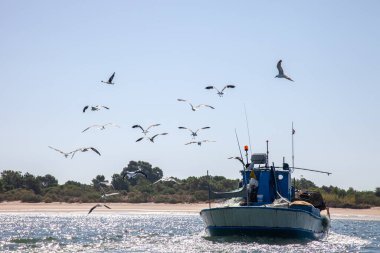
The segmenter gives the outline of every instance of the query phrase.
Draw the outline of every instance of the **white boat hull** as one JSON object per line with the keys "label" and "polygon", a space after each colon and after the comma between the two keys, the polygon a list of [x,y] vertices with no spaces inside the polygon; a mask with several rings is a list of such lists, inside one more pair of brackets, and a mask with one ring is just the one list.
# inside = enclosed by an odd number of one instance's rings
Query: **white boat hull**
{"label": "white boat hull", "polygon": [[327,232],[328,226],[327,217],[322,217],[318,214],[312,213],[307,211],[288,208],[269,207],[259,206],[242,206],[240,207],[227,207],[206,209],[202,210],[200,214],[206,225],[206,228],[211,236],[239,234],[266,235],[274,235],[284,237],[306,237],[317,238],[322,236]]}

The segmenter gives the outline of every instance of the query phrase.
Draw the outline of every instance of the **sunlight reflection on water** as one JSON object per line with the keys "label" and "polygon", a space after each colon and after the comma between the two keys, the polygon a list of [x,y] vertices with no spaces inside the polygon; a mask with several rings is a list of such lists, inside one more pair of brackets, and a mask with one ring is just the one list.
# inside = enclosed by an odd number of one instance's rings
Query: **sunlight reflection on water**
{"label": "sunlight reflection on water", "polygon": [[380,252],[380,247],[379,239],[380,221],[333,220],[331,229],[328,237],[322,240],[283,239],[239,237],[209,237],[205,232],[203,223],[199,215],[147,214],[126,214],[96,214],[88,216],[84,214],[0,214],[1,231],[0,235],[0,252],[7,252],[124,252],[280,252],[340,252],[344,251],[355,252]]}

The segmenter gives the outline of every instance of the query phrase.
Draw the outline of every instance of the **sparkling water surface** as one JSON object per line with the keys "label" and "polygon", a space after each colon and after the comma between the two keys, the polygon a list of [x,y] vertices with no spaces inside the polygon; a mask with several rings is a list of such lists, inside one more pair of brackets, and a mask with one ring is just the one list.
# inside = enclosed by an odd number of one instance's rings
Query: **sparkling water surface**
{"label": "sparkling water surface", "polygon": [[47,213],[14,213],[12,214],[0,214],[0,252],[380,252],[380,221],[358,220],[350,220],[346,219],[332,220],[329,235],[321,240],[297,239],[283,239],[239,237],[209,237],[204,229],[204,225],[199,215],[193,214],[166,214],[92,213],[89,217],[85,214]]}

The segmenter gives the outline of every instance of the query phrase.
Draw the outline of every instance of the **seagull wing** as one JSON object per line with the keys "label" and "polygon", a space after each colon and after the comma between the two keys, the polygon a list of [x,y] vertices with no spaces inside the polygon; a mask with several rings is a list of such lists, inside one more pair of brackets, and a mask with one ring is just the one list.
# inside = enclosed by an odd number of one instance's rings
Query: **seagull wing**
{"label": "seagull wing", "polygon": [[110,207],[104,204],[103,205],[103,206],[109,209],[112,209]]}
{"label": "seagull wing", "polygon": [[66,153],[62,151],[57,149],[50,146],[47,146],[50,148],[54,150],[63,154],[67,154]]}
{"label": "seagull wing", "polygon": [[184,144],[187,145],[196,143],[198,142],[193,141],[192,142],[186,143]]}
{"label": "seagull wing", "polygon": [[[185,127],[178,127],[179,129],[185,129],[191,132],[191,133],[194,133],[191,129]],[[195,133],[196,133],[196,132]]]}
{"label": "seagull wing", "polygon": [[144,129],[139,125],[133,125],[132,128],[140,128],[144,133]]}
{"label": "seagull wing", "polygon": [[183,102],[187,102],[187,100],[181,99],[177,99],[177,101]]}
{"label": "seagull wing", "polygon": [[100,152],[96,149],[92,147],[89,148],[92,150],[100,156],[101,156]]}
{"label": "seagull wing", "polygon": [[239,162],[243,164],[244,167],[245,165],[245,164],[242,159],[241,157],[230,157],[227,159],[235,159],[239,161]]}
{"label": "seagull wing", "polygon": [[279,60],[277,64],[277,68],[279,72],[279,75],[284,75],[284,72],[282,66],[281,67],[282,60]]}
{"label": "seagull wing", "polygon": [[154,127],[161,125],[162,124],[152,124],[154,125],[150,125],[146,130],[146,131],[151,128]]}
{"label": "seagull wing", "polygon": [[142,137],[138,139],[137,138],[136,142],[142,141],[141,140],[145,137]]}
{"label": "seagull wing", "polygon": [[88,105],[83,108],[83,113],[87,110],[89,106]]}
{"label": "seagull wing", "polygon": [[104,108],[108,110],[109,110],[109,107],[105,106],[101,106]]}
{"label": "seagull wing", "polygon": [[196,106],[196,108],[204,107],[208,107],[212,109],[216,109],[215,108],[209,105],[203,104],[199,104],[201,105]]}
{"label": "seagull wing", "polygon": [[[219,93],[221,92],[214,86],[208,86],[204,89],[214,89]],[[222,91],[223,91],[223,90],[222,89]]]}
{"label": "seagull wing", "polygon": [[91,126],[90,126],[83,130],[82,133],[93,127],[102,127],[99,125],[93,125]]}
{"label": "seagull wing", "polygon": [[148,175],[142,171],[140,170],[139,170],[135,172],[135,176],[136,174],[140,174],[144,176],[146,177],[144,178],[148,178]]}
{"label": "seagull wing", "polygon": [[222,89],[222,93],[226,88],[235,88],[235,86],[233,85],[227,85]]}
{"label": "seagull wing", "polygon": [[115,75],[115,71],[110,77],[108,81],[109,83],[113,83],[112,82]]}
{"label": "seagull wing", "polygon": [[106,197],[111,196],[118,195],[121,193],[116,192],[114,193],[105,194]]}
{"label": "seagull wing", "polygon": [[288,76],[284,74],[284,78],[288,79],[289,80],[294,82],[294,80],[293,80]]}
{"label": "seagull wing", "polygon": [[208,129],[211,127],[204,127],[199,129],[198,129],[194,132],[196,133],[201,130]]}
{"label": "seagull wing", "polygon": [[160,133],[162,134],[157,134],[151,137],[150,139],[153,143],[154,141],[153,142],[154,138],[160,135],[166,135],[169,133]]}
{"label": "seagull wing", "polygon": [[96,208],[101,206],[102,205],[98,204],[94,206],[89,210],[88,214],[89,214]]}

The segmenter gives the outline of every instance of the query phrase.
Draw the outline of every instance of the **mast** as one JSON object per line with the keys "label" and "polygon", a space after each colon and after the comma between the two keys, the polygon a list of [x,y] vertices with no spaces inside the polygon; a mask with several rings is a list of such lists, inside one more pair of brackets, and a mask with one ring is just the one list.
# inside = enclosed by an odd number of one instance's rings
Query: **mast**
{"label": "mast", "polygon": [[267,155],[266,166],[265,164],[266,168],[268,168],[269,156],[268,142],[270,141],[266,140]]}
{"label": "mast", "polygon": [[294,169],[295,164],[294,166],[294,137],[295,131],[293,125],[293,121],[292,124],[292,166]]}

